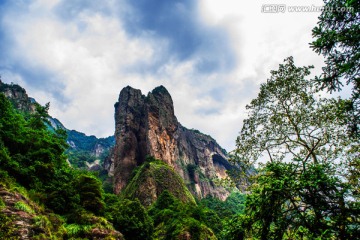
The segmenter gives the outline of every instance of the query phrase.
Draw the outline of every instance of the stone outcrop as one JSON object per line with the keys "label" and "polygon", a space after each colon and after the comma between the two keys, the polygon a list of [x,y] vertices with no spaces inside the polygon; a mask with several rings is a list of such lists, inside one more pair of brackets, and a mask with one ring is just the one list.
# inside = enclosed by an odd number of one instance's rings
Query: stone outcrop
{"label": "stone outcrop", "polygon": [[29,97],[24,89],[18,85],[13,83],[9,84],[3,83],[0,79],[0,92],[4,93],[4,94],[13,104],[16,108],[22,111],[27,112],[34,113],[36,110],[36,101],[32,98]]}
{"label": "stone outcrop", "polygon": [[128,86],[120,92],[119,99],[115,106],[115,138],[116,142],[112,156],[106,164],[107,167],[114,176],[114,189],[115,193],[119,193],[126,185],[129,182],[131,174],[134,168],[142,164],[148,155],[152,156],[163,161],[173,168],[183,179],[192,193],[200,199],[210,194],[221,199],[225,199],[229,192],[222,187],[215,185],[216,180],[227,176],[226,171],[232,167],[226,159],[226,152],[210,136],[203,134],[196,130],[190,130],[184,127],[178,122],[174,112],[173,102],[171,97],[167,90],[162,86],[156,88],[146,96],[142,94],[140,90],[134,89]]}

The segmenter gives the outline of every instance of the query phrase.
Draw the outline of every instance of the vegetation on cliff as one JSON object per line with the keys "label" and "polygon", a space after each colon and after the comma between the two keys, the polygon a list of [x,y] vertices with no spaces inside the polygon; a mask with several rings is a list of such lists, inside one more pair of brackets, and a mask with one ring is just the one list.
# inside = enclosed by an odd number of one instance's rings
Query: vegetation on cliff
{"label": "vegetation on cliff", "polygon": [[185,203],[191,203],[195,204],[195,200],[189,191],[184,183],[183,179],[169,166],[161,160],[157,160],[152,157],[148,157],[145,162],[145,163],[138,167],[132,172],[133,176],[132,178],[122,193],[125,198],[134,199],[139,199],[141,203],[145,206],[149,206],[154,203],[160,194],[165,190],[169,191],[173,195],[178,199]]}

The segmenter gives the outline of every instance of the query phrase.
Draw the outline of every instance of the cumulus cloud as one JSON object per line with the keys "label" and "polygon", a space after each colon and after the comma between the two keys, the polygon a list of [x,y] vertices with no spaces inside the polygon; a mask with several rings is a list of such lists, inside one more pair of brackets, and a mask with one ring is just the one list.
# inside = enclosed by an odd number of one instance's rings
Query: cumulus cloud
{"label": "cumulus cloud", "polygon": [[[66,127],[102,137],[114,134],[113,104],[117,101],[120,90],[127,85],[140,89],[145,94],[159,85],[164,85],[172,95],[178,120],[187,128],[195,128],[213,136],[227,151],[234,148],[236,136],[241,129],[242,119],[246,116],[245,105],[255,98],[260,84],[266,81],[271,69],[275,69],[284,58],[293,55],[298,65],[314,65],[321,66],[323,60],[309,49],[308,44],[311,40],[311,28],[315,26],[318,13],[299,13],[267,14],[261,13],[261,6],[270,2],[262,0],[243,3],[235,0],[212,1],[208,0],[197,0],[174,1],[162,0],[117,1],[107,0],[99,2],[84,0],[46,0],[18,1],[3,1],[0,5],[0,49],[2,53],[0,60],[0,73],[5,81],[18,83],[26,88],[31,96],[36,98],[40,103],[51,102],[50,114],[60,119]],[[285,3],[296,5],[316,4],[321,5],[322,1],[298,1],[292,0]]]}

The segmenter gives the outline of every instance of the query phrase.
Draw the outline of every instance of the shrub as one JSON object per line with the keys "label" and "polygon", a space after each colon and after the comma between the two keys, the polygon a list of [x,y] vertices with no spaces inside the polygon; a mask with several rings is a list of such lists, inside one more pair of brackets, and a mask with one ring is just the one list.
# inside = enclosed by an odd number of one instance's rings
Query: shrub
{"label": "shrub", "polygon": [[146,240],[151,238],[153,231],[153,226],[152,219],[149,217],[147,212],[138,199],[135,199],[135,201],[127,200],[129,199],[125,199],[117,204],[113,209],[112,213],[111,213],[113,221],[114,227],[117,229],[119,229],[126,239],[141,240]]}
{"label": "shrub", "polygon": [[19,210],[26,212],[30,214],[34,214],[35,212],[30,206],[25,203],[21,201],[19,201],[15,203],[14,207]]}

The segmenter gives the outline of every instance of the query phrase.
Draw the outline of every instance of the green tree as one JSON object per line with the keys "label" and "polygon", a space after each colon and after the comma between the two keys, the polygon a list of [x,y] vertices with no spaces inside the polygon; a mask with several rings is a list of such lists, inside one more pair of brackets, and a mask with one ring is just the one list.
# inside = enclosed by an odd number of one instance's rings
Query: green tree
{"label": "green tree", "polygon": [[164,190],[160,195],[155,203],[153,208],[158,209],[156,210],[171,209],[176,209],[181,204],[179,200],[174,197],[168,190]]}
{"label": "green tree", "polygon": [[[113,224],[116,229],[120,230],[126,239],[143,240],[152,239],[153,225],[152,220],[149,216],[145,208],[143,207],[138,199],[135,199],[135,201],[125,199],[116,203],[112,208],[111,216]],[[109,201],[114,201],[113,199]]]}
{"label": "green tree", "polygon": [[200,206],[205,207],[203,208],[208,208],[216,212],[218,216],[222,219],[229,218],[233,217],[233,215],[239,214],[244,212],[245,204],[245,194],[241,194],[240,192],[232,192],[225,201],[223,201],[215,197],[213,197],[209,195],[204,198],[200,200]]}
{"label": "green tree", "polygon": [[34,114],[30,115],[30,119],[28,121],[29,126],[34,129],[45,129],[46,127],[45,123],[49,124],[48,117],[49,119],[49,116],[48,111],[50,107],[50,103],[47,103],[44,107],[38,104],[36,106],[36,110]]}
{"label": "green tree", "polygon": [[247,222],[242,225],[242,228],[248,229],[251,236],[263,239],[296,239],[305,237],[327,239],[334,237],[341,239],[347,239],[351,236],[355,236],[352,226],[356,221],[356,216],[357,212],[356,208],[347,207],[344,199],[345,193],[348,189],[348,185],[343,183],[338,177],[330,175],[331,166],[326,164],[309,164],[306,170],[303,174],[297,174],[298,168],[297,164],[292,163],[270,162],[260,169],[260,173],[257,179],[257,184],[254,184],[251,189],[252,194],[248,195],[246,213],[249,218]]}
{"label": "green tree", "polygon": [[[344,180],[339,180],[342,176],[346,177],[349,172],[349,158],[348,151],[355,143],[346,136],[345,126],[342,125],[342,115],[337,112],[337,101],[332,99],[323,99],[315,96],[316,91],[313,81],[306,79],[310,74],[311,67],[296,67],[291,56],[275,71],[271,71],[271,78],[261,86],[259,95],[247,107],[250,115],[245,119],[240,135],[237,139],[234,161],[245,163],[244,167],[258,164],[260,168],[252,186],[252,194],[248,196],[246,207],[251,219],[245,229],[261,239],[280,239],[290,232],[295,233],[300,229],[304,229],[313,235],[308,237],[323,237],[323,233],[328,233],[341,239],[345,239],[352,234],[352,224],[357,224],[356,209],[351,207],[355,196],[349,184]],[[269,162],[264,165],[260,160]]]}
{"label": "green tree", "polygon": [[310,44],[315,52],[324,56],[326,65],[323,68],[323,74],[316,79],[322,89],[327,89],[331,91],[340,91],[343,85],[343,79],[348,84],[352,84],[353,89],[351,101],[347,101],[342,104],[343,110],[347,112],[349,116],[348,122],[350,127],[351,133],[359,134],[360,115],[359,111],[360,105],[360,19],[360,3],[356,0],[324,0],[325,5],[325,9],[319,17],[318,25],[313,29],[312,33],[315,40]]}
{"label": "green tree", "polygon": [[77,188],[79,192],[80,199],[80,203],[85,209],[94,213],[98,215],[103,213],[105,203],[104,202],[104,192],[102,188],[102,184],[100,180],[93,176],[89,173],[82,173],[84,174],[80,174],[77,178]]}
{"label": "green tree", "polygon": [[[339,100],[337,106],[337,111],[345,116],[343,119],[343,124],[347,125],[349,136],[357,141],[360,137],[360,56],[360,5],[359,1],[353,0],[324,0],[326,10],[321,13],[318,24],[313,30],[313,36],[315,40],[310,44],[314,51],[324,56],[326,65],[323,69],[323,74],[316,78],[317,82],[321,89],[327,89],[330,91],[341,91],[345,81],[352,86],[352,95],[350,99],[344,100]],[[352,149],[349,154],[357,156],[348,164],[352,168],[348,171],[351,173],[348,177],[349,181],[359,190],[359,181],[360,163],[359,145],[353,145]]]}
{"label": "green tree", "polygon": [[183,203],[172,195],[169,191],[165,190],[160,195],[155,203],[150,207],[149,214],[153,219],[155,228],[154,235],[154,239],[181,239],[185,238],[198,239],[215,239],[215,234],[219,234],[222,228],[222,222],[214,210],[213,211],[203,206],[198,206],[192,203]]}
{"label": "green tree", "polygon": [[230,217],[236,213],[236,212],[232,211],[234,210],[223,201],[215,197],[213,197],[209,195],[208,194],[205,198],[201,199],[200,204],[200,206],[208,208],[214,210],[218,215],[220,217],[223,219],[227,217]]}
{"label": "green tree", "polygon": [[75,174],[65,161],[64,151],[67,146],[65,141],[66,137],[63,132],[59,131],[53,132],[48,131],[44,122],[47,117],[48,106],[43,108],[39,106],[34,114],[27,114],[26,117],[18,112],[4,95],[0,93],[0,142],[1,150],[0,169],[5,170],[11,176],[15,178],[17,182],[29,189],[36,191],[41,201],[57,213],[65,213],[73,210],[78,204],[78,194],[73,183]]}
{"label": "green tree", "polygon": [[0,140],[7,149],[10,157],[8,162],[2,167],[13,175],[19,182],[25,186],[32,187],[40,187],[41,183],[48,183],[53,177],[57,169],[60,169],[66,165],[64,150],[67,145],[64,138],[56,133],[51,133],[47,131],[44,123],[40,124],[43,115],[47,115],[46,108],[39,107],[37,111],[44,111],[41,113],[36,113],[27,120],[13,108],[11,104],[2,93],[0,96]]}
{"label": "green tree", "polygon": [[316,90],[312,81],[305,78],[310,75],[311,67],[296,67],[292,57],[285,59],[285,64],[280,64],[278,71],[271,71],[271,77],[266,83],[261,85],[259,94],[257,98],[251,101],[246,107],[249,112],[249,117],[244,120],[243,127],[241,133],[236,142],[237,146],[235,158],[240,156],[242,161],[248,165],[255,163],[260,157],[264,155],[272,162],[277,162],[285,160],[289,157],[293,160],[297,161],[305,168],[308,162],[318,163],[330,161],[346,156],[344,145],[350,145],[347,137],[344,133],[345,128],[341,124],[341,118],[336,110],[336,100],[330,99],[322,99],[315,96]]}
{"label": "green tree", "polygon": [[239,215],[234,215],[229,219],[224,220],[224,225],[221,234],[221,238],[219,239],[234,240],[241,240],[245,239],[245,230],[244,226],[248,226],[247,221],[250,218],[244,214],[237,214]]}

